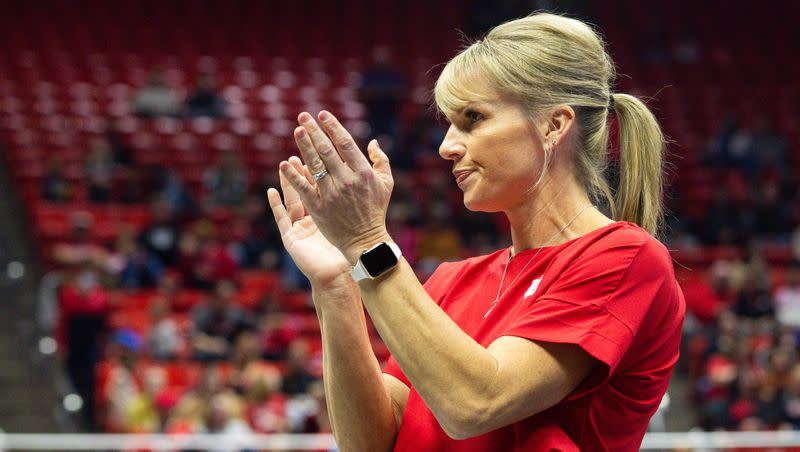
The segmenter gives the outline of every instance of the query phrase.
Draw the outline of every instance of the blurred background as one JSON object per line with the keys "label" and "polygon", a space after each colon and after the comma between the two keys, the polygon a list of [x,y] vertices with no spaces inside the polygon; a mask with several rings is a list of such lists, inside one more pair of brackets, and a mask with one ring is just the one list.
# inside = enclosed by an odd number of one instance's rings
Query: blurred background
{"label": "blurred background", "polygon": [[[688,306],[682,353],[668,396],[650,425],[653,431],[759,431],[800,429],[800,191],[800,76],[799,2],[430,0],[385,1],[70,1],[0,2],[0,429],[6,432],[221,433],[330,433],[321,381],[321,337],[306,281],[284,251],[266,201],[266,188],[277,187],[277,162],[297,153],[291,135],[298,112],[333,111],[362,144],[377,137],[391,158],[396,184],[389,211],[389,229],[423,282],[440,262],[491,252],[510,243],[504,216],[467,212],[447,163],[436,153],[447,127],[431,107],[431,90],[442,65],[459,50],[465,38],[477,38],[494,25],[541,8],[561,12],[595,23],[605,38],[620,75],[614,91],[644,96],[670,138],[667,174],[667,218],[662,240],[672,252]],[[385,361],[388,351],[370,326],[375,354]]]}

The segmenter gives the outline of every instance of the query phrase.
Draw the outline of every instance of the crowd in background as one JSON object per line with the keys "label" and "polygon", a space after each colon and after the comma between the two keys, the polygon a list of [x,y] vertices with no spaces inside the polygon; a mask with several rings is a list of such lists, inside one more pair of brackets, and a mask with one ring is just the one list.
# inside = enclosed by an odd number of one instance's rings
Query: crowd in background
{"label": "crowd in background", "polygon": [[[136,161],[134,150],[110,120],[104,131],[88,140],[84,171],[89,205],[149,205],[149,221],[139,228],[121,223],[112,241],[98,244],[92,214],[79,210],[71,213],[69,238],[47,252],[62,281],[57,293],[59,318],[56,331],[67,375],[83,401],[83,418],[90,429],[119,432],[330,432],[324,401],[319,350],[311,348],[299,325],[314,311],[308,299],[305,312],[287,311],[278,300],[287,292],[308,290],[308,283],[284,251],[276,225],[266,205],[266,187],[278,187],[277,172],[265,174],[262,180],[251,180],[235,146],[220,153],[217,162],[205,170],[201,192],[192,191],[173,168],[163,165],[143,165]],[[369,127],[391,152],[396,183],[388,218],[388,228],[423,281],[440,262],[491,251],[503,241],[502,219],[484,217],[464,210],[448,171],[435,166],[420,179],[420,161],[431,161],[445,132],[444,124],[425,113],[406,126],[399,120],[399,107],[407,95],[402,74],[391,67],[391,59],[384,49],[377,48],[373,67],[365,71],[359,94],[367,108]],[[225,106],[215,89],[212,74],[200,74],[197,90],[181,103],[156,70],[131,101],[132,113],[147,118],[168,116],[224,118]],[[53,156],[41,181],[41,197],[54,204],[73,201],[75,192],[59,158]],[[277,275],[279,283],[253,304],[239,303],[241,273],[255,270]],[[146,293],[147,329],[142,331],[112,322],[115,311],[131,309],[129,293]],[[170,386],[166,364],[185,364],[199,371],[193,386],[177,388]],[[186,293],[197,295],[187,304]]]}
{"label": "crowd in background", "polygon": [[[743,124],[733,115],[723,118],[717,131],[709,140],[700,160],[701,169],[710,182],[707,187],[711,199],[705,208],[693,214],[688,214],[689,206],[679,188],[672,189],[666,241],[671,247],[686,249],[706,247],[704,252],[713,256],[708,271],[692,276],[694,268],[678,268],[685,277],[682,283],[688,310],[680,368],[687,373],[698,426],[705,430],[763,430],[800,428],[800,299],[800,205],[799,174],[793,174],[790,148],[785,137],[773,128],[769,116],[760,116],[751,124]],[[678,258],[676,267],[684,266]]]}
{"label": "crowd in background", "polygon": [[[98,244],[91,240],[92,217],[79,211],[73,215],[71,239],[53,249],[53,259],[66,277],[58,295],[62,320],[58,334],[65,351],[65,366],[73,383],[86,402],[86,421],[94,427],[115,431],[270,432],[309,432],[330,431],[315,356],[293,326],[292,314],[284,311],[269,292],[257,306],[246,308],[235,303],[240,271],[258,269],[280,275],[281,290],[305,290],[308,284],[285,252],[265,200],[266,187],[277,187],[277,172],[252,181],[234,146],[220,153],[217,163],[205,170],[202,193],[192,192],[171,167],[138,164],[133,151],[111,121],[102,133],[89,140],[84,169],[90,203],[150,204],[151,220],[142,230],[122,227],[113,243]],[[681,368],[688,373],[700,425],[706,429],[800,428],[800,263],[800,194],[797,174],[791,174],[791,148],[766,115],[747,125],[732,115],[722,119],[718,131],[710,137],[701,157],[702,166],[714,180],[706,209],[690,213],[681,185],[668,187],[666,223],[662,238],[669,248],[720,247],[735,249],[733,253],[712,263],[707,276],[693,277],[684,286],[689,311]],[[359,97],[365,105],[372,135],[384,140],[391,159],[396,183],[387,219],[389,230],[423,280],[440,262],[488,252],[509,243],[503,217],[467,212],[445,163],[431,164],[447,126],[426,112],[404,124],[397,113],[408,95],[402,73],[392,68],[389,54],[376,48],[373,67],[364,72]],[[198,74],[196,89],[180,101],[156,69],[131,102],[132,113],[143,118],[167,116],[225,118],[225,105],[210,73]],[[153,290],[151,327],[144,335],[129,329],[108,330],[108,317],[117,307],[113,289]],[[165,386],[164,370],[140,363],[177,361],[203,363],[199,383],[188,391],[176,392]],[[74,191],[57,156],[50,159],[41,186],[41,197],[55,203],[71,201]],[[779,268],[769,263],[763,249],[774,246],[791,248],[790,263]],[[203,301],[194,306],[181,306],[179,294],[185,289],[204,291]],[[98,388],[95,368],[104,361],[110,368],[107,381]],[[210,218],[220,208],[232,213],[222,228]],[[176,323],[175,314],[188,318],[188,326]]]}

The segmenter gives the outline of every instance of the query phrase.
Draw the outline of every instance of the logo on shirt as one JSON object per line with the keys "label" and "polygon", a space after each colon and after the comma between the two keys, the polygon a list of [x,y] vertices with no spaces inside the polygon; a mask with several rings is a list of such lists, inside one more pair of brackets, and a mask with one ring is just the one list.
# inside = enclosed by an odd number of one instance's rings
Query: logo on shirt
{"label": "logo on shirt", "polygon": [[532,283],[525,293],[523,297],[523,299],[533,295],[537,289],[539,284],[540,283],[542,278],[541,277],[532,281]]}

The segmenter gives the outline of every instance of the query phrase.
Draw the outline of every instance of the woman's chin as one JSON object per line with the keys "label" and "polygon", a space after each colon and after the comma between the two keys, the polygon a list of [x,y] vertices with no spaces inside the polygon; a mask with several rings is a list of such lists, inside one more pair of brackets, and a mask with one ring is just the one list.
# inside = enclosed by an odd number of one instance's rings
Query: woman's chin
{"label": "woman's chin", "polygon": [[494,212],[499,211],[494,208],[485,199],[475,198],[465,193],[463,200],[464,206],[469,210],[475,212]]}

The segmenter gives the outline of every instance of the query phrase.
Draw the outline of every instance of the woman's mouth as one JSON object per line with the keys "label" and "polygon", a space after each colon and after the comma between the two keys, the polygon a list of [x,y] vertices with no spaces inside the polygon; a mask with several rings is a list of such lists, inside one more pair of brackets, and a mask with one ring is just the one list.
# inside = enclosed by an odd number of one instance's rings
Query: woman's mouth
{"label": "woman's mouth", "polygon": [[457,174],[456,179],[457,185],[461,186],[460,187],[464,184],[465,180],[469,178],[469,176],[474,172],[470,171],[466,171],[468,172],[461,172]]}

